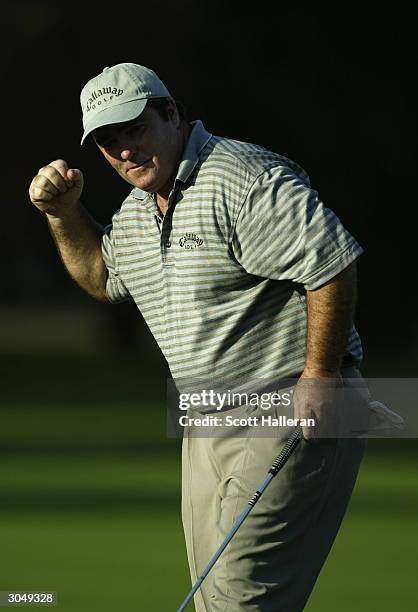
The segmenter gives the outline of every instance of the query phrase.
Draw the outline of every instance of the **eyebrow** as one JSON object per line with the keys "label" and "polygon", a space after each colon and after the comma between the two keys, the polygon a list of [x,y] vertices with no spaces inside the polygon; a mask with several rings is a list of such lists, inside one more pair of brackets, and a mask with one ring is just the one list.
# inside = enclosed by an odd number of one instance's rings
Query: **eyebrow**
{"label": "eyebrow", "polygon": [[[105,128],[103,132],[95,135],[93,134],[95,141],[99,143],[107,140],[113,138],[113,134],[108,132],[104,126],[98,130]],[[130,126],[134,125],[142,126],[146,124],[145,123],[144,119],[139,117],[126,122],[120,123],[125,127],[121,129],[132,127]],[[120,125],[118,124],[112,124],[115,125]]]}
{"label": "eyebrow", "polygon": [[129,127],[136,124],[139,125],[144,125],[145,123],[144,118],[140,116],[130,121],[125,122],[125,126],[128,127]]}
{"label": "eyebrow", "polygon": [[94,133],[92,134],[94,141],[98,144],[102,144],[100,143],[107,142],[105,141],[112,138],[112,137],[109,133],[103,132],[105,133],[95,134]]}

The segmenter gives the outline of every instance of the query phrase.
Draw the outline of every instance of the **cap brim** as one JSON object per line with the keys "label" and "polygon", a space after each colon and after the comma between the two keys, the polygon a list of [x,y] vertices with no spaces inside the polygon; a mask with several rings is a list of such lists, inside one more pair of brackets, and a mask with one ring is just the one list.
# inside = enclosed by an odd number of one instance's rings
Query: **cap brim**
{"label": "cap brim", "polygon": [[145,108],[148,99],[140,99],[138,100],[132,100],[107,109],[105,109],[95,114],[91,122],[86,123],[83,135],[80,144],[84,144],[83,143],[89,134],[98,128],[107,125],[121,123],[133,120],[141,114]]}

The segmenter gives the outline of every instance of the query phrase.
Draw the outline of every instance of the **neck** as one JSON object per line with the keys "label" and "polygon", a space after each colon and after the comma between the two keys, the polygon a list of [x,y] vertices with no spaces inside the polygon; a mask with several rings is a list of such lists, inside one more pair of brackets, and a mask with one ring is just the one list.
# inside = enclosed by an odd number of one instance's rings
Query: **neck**
{"label": "neck", "polygon": [[160,194],[156,193],[155,196],[156,200],[156,204],[159,210],[164,217],[168,207],[168,197],[161,196]]}
{"label": "neck", "polygon": [[158,190],[155,194],[156,199],[156,203],[161,213],[165,215],[168,205],[169,196],[173,188],[178,168],[180,162],[187,142],[190,136],[192,130],[192,126],[188,123],[184,121],[180,127],[181,133],[180,142],[178,163],[176,164],[174,174],[166,184],[165,186]]}

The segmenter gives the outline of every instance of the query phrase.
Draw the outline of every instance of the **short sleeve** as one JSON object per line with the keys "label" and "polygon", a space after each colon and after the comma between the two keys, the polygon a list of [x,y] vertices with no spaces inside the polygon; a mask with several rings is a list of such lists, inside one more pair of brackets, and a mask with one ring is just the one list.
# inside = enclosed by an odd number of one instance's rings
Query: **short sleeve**
{"label": "short sleeve", "polygon": [[362,248],[346,229],[333,211],[325,207],[318,197],[318,193],[309,186],[308,182],[286,166],[277,166],[262,173],[252,184],[237,219],[231,241],[231,249],[236,259],[249,273],[267,278],[290,281],[302,284],[306,290],[313,290],[324,284],[342,271],[363,252]]}
{"label": "short sleeve", "polygon": [[110,302],[117,303],[125,301],[131,298],[130,294],[123,283],[118,274],[115,252],[113,224],[104,227],[102,239],[102,255],[108,272],[108,276],[106,284],[106,293]]}

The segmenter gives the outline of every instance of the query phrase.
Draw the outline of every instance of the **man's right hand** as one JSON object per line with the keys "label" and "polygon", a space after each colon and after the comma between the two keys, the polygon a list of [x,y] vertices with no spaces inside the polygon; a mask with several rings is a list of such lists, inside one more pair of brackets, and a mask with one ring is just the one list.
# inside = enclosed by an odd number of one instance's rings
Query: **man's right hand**
{"label": "man's right hand", "polygon": [[84,290],[97,299],[107,301],[106,287],[107,275],[107,270],[103,259],[101,246],[103,230],[94,220],[80,202],[80,198],[83,187],[83,176],[80,170],[70,169],[64,160],[58,159],[43,167],[32,181],[29,190],[30,199],[37,208],[44,213],[64,265],[71,276]]}
{"label": "man's right hand", "polygon": [[81,171],[77,169],[69,169],[65,160],[58,159],[41,168],[38,173],[32,181],[29,190],[30,201],[42,212],[54,217],[64,217],[72,212],[80,198],[83,187],[83,175]]}

